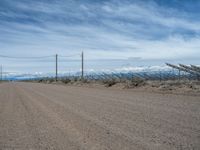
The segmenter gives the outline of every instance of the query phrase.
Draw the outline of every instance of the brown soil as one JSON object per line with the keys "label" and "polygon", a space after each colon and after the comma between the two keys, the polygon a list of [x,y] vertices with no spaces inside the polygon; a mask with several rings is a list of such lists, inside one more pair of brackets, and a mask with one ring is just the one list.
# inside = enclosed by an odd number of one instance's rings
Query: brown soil
{"label": "brown soil", "polygon": [[23,150],[32,149],[41,150],[45,149],[66,150],[75,150],[79,149],[92,150],[116,150],[163,149],[188,149],[200,149],[200,97],[196,96],[164,94],[149,92],[129,90],[102,88],[94,88],[33,83],[2,83],[0,86],[0,149],[12,150],[15,149]]}

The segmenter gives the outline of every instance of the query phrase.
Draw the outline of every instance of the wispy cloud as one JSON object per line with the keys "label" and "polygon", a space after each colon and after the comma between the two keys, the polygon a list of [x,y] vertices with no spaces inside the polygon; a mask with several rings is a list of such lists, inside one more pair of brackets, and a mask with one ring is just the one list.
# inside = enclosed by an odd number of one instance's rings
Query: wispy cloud
{"label": "wispy cloud", "polygon": [[162,59],[167,58],[171,59],[186,58],[195,58],[200,55],[200,24],[199,13],[200,3],[194,1],[190,4],[184,0],[180,2],[175,1],[163,2],[155,0],[148,1],[130,0],[107,0],[99,1],[85,0],[81,1],[65,0],[49,1],[45,0],[41,1],[37,0],[33,1],[25,0],[11,1],[13,0],[2,0],[0,3],[0,41],[1,53],[11,55],[49,55],[57,53],[63,54],[76,53],[85,50],[88,59],[111,58],[117,58],[140,57],[146,59]]}

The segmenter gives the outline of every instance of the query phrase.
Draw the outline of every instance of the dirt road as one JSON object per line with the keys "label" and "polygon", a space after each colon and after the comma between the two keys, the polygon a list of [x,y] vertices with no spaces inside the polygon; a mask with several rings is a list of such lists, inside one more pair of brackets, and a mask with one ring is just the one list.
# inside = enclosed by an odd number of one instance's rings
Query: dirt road
{"label": "dirt road", "polygon": [[76,150],[80,149],[91,150],[118,150],[163,149],[200,149],[200,97],[194,96],[173,95],[137,92],[125,90],[114,90],[78,87],[67,87],[60,85],[51,85],[28,83],[2,83],[0,86],[0,149],[34,150],[52,149],[59,150]]}

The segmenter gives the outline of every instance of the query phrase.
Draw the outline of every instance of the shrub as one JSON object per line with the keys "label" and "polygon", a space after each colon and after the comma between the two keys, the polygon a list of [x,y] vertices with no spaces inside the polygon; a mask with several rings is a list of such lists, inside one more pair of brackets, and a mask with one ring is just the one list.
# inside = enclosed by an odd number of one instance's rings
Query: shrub
{"label": "shrub", "polygon": [[117,83],[119,82],[114,78],[109,78],[111,79],[105,79],[102,81],[104,85],[105,83],[106,87],[110,87],[116,84]]}
{"label": "shrub", "polygon": [[80,80],[82,81],[80,82],[85,83],[89,83],[91,82],[87,79],[84,78]]}
{"label": "shrub", "polygon": [[131,80],[127,80],[127,87],[137,87],[145,85],[145,80],[141,78],[137,77],[132,78]]}
{"label": "shrub", "polygon": [[71,79],[67,78],[66,78],[61,81],[66,84],[67,84],[71,82]]}

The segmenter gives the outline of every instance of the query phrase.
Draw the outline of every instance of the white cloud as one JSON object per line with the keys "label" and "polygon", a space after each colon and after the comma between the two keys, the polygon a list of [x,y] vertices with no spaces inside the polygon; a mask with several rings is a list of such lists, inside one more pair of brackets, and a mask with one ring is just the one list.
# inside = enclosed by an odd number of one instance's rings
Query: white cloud
{"label": "white cloud", "polygon": [[[158,6],[157,4],[152,2],[144,3],[140,3],[129,1],[122,1],[99,3],[95,4],[79,2],[59,0],[51,3],[45,3],[45,1],[32,1],[29,3],[23,3],[16,1],[11,4],[13,8],[8,11],[1,11],[0,15],[3,19],[0,20],[0,39],[1,53],[9,55],[22,55],[26,56],[31,55],[53,55],[57,53],[64,55],[76,53],[79,53],[84,50],[87,59],[125,59],[131,57],[139,57],[145,59],[168,59],[191,58],[200,56],[200,20],[196,19],[192,20],[187,12],[180,12],[175,9],[170,9]],[[193,32],[195,35],[189,35],[185,38],[186,31]],[[24,11],[31,13],[29,14],[23,13]]]}

